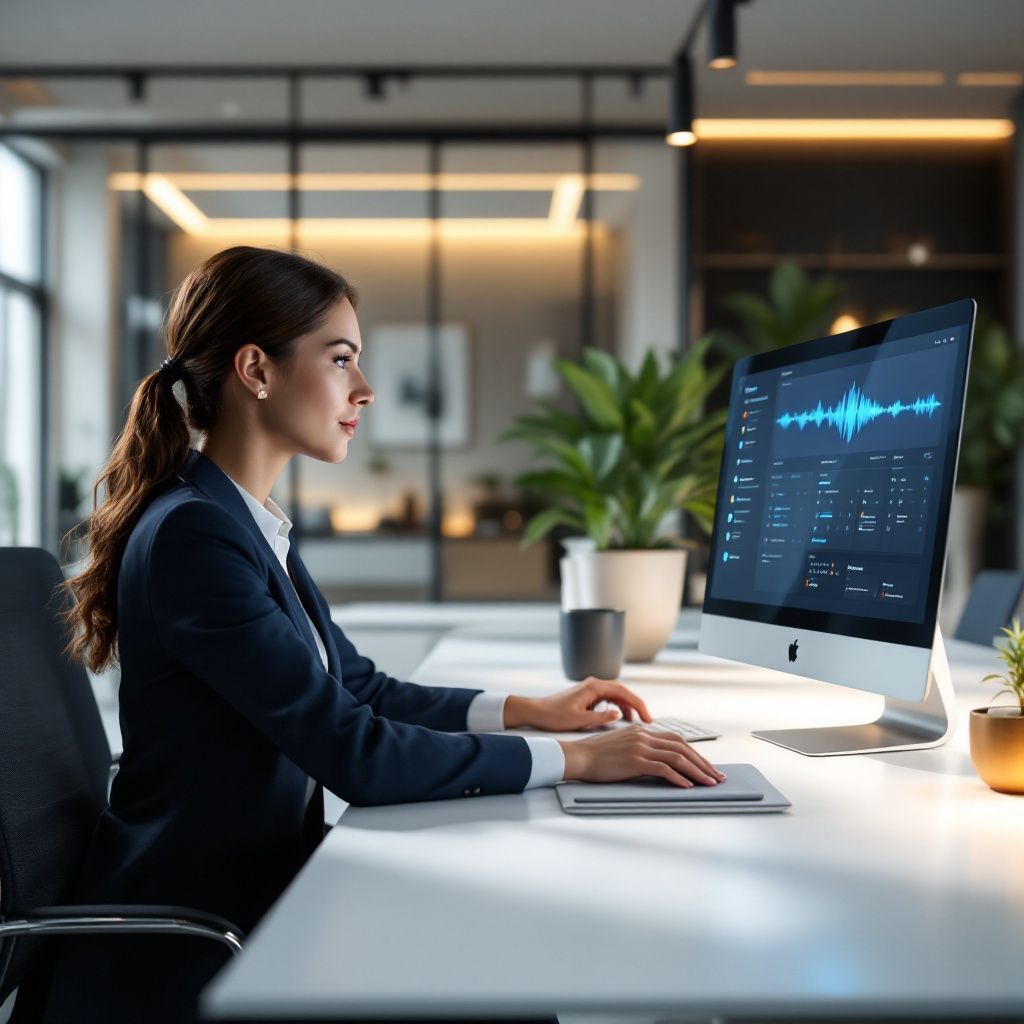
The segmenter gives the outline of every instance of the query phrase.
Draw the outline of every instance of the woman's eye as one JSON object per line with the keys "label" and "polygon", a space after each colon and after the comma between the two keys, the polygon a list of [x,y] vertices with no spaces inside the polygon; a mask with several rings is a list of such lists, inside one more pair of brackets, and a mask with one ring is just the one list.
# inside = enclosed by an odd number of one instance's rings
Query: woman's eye
{"label": "woman's eye", "polygon": [[342,368],[346,368],[351,357],[347,355],[338,355],[331,360],[337,364],[339,360],[343,360]]}

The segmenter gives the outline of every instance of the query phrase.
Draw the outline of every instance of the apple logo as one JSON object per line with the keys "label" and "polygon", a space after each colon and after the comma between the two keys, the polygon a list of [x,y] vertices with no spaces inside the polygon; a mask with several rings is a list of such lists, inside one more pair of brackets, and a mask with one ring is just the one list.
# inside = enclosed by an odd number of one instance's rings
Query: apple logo
{"label": "apple logo", "polygon": [[794,662],[797,660],[798,646],[798,640],[794,640],[788,647],[788,657],[790,662]]}

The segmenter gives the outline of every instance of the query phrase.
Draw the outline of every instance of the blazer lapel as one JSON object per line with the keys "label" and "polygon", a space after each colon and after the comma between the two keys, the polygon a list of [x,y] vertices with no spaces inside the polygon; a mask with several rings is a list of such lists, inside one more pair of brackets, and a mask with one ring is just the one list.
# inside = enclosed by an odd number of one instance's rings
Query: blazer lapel
{"label": "blazer lapel", "polygon": [[[210,459],[195,449],[191,449],[184,466],[179,472],[179,478],[195,486],[234,515],[252,535],[267,557],[271,571],[277,580],[284,596],[286,612],[319,659],[319,654],[302,606],[312,605],[316,612],[310,611],[310,616],[321,631],[321,637],[328,654],[330,671],[330,653],[334,650],[335,672],[339,666],[339,658],[330,637],[330,629],[324,629],[316,602],[307,600],[304,595],[302,604],[292,583],[230,478]],[[292,566],[295,550],[293,545],[289,551],[288,563]],[[302,566],[302,573],[311,588],[312,583]],[[300,575],[292,568],[297,581]],[[295,562],[301,563],[296,557]]]}
{"label": "blazer lapel", "polygon": [[287,560],[297,591],[303,605],[317,629],[323,641],[328,660],[328,671],[340,680],[340,656],[335,645],[328,617],[323,614],[320,603],[316,598],[316,586],[299,554],[297,547],[293,544],[289,549]]}

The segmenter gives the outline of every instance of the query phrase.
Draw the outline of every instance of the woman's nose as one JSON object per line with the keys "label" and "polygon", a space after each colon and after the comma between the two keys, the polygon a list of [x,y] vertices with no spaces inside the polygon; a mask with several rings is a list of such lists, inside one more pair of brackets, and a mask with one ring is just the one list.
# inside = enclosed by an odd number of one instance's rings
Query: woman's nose
{"label": "woman's nose", "polygon": [[363,406],[371,404],[375,399],[375,391],[366,383],[364,378],[364,384],[356,400],[359,405]]}

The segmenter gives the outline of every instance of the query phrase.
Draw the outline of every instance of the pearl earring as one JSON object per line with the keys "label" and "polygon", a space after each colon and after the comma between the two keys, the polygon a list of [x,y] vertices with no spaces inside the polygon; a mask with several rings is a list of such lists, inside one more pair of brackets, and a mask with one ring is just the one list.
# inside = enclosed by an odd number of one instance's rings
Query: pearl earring
{"label": "pearl earring", "polygon": [[268,397],[267,393],[265,389],[261,387],[256,397],[261,400]]}

